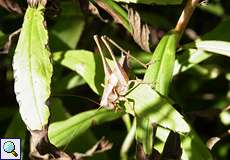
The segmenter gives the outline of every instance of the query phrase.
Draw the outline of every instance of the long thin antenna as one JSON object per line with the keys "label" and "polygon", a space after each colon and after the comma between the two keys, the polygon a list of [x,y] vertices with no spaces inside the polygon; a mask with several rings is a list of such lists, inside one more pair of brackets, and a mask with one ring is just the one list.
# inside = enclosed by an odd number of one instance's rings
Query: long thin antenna
{"label": "long thin antenna", "polygon": [[101,105],[97,102],[87,97],[77,95],[67,94],[56,94],[52,96],[55,97],[75,97],[83,99],[91,102],[99,106]]}
{"label": "long thin antenna", "polygon": [[147,65],[142,62],[135,57],[133,56],[127,51],[120,46],[114,41],[108,37],[106,36],[104,36],[107,40],[122,52],[127,55],[128,55],[141,65],[145,68],[147,68]]}

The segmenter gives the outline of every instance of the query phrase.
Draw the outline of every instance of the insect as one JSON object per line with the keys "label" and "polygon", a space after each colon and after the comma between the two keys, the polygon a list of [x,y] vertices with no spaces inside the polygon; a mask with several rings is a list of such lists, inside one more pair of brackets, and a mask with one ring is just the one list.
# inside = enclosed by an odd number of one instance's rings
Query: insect
{"label": "insect", "polygon": [[[124,51],[123,49],[119,47],[116,43],[107,37],[105,36],[101,36],[100,38],[96,35],[94,35],[94,39],[96,43],[99,50],[100,55],[102,59],[104,71],[105,73],[105,84],[103,93],[100,105],[108,109],[116,109],[116,104],[122,99],[124,99],[124,95],[127,93],[129,86],[130,83],[129,78],[127,72],[128,66],[128,59],[130,55],[129,52]],[[102,47],[101,46],[101,42],[103,43],[109,52],[112,59],[114,63],[114,68],[112,69],[110,65],[108,63],[103,53]],[[117,60],[108,42],[109,42],[122,51],[122,55],[120,60],[118,62]]]}

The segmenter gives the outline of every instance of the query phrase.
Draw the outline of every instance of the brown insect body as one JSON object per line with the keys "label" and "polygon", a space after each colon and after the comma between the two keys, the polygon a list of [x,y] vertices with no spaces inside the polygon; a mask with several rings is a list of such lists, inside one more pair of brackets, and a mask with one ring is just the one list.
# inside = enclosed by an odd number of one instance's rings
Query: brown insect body
{"label": "brown insect body", "polygon": [[102,42],[104,43],[110,54],[114,63],[114,69],[112,70],[105,58],[102,51],[98,36],[94,35],[94,39],[98,47],[100,55],[101,55],[105,74],[105,78],[107,83],[105,85],[100,105],[108,109],[115,109],[117,103],[122,95],[125,95],[128,89],[129,81],[128,75],[125,69],[126,69],[128,65],[127,66],[128,54],[124,55],[122,54],[120,61],[117,61],[115,56],[107,41],[107,37],[103,36],[101,38]]}

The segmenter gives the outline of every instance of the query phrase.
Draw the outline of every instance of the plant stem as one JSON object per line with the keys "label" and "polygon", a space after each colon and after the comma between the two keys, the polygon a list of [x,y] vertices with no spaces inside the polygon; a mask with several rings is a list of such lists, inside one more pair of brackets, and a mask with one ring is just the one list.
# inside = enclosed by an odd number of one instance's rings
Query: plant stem
{"label": "plant stem", "polygon": [[[195,9],[201,0],[187,0],[187,2],[178,21],[174,30],[179,33],[180,36],[181,37],[191,17]],[[180,38],[177,40],[179,41]]]}
{"label": "plant stem", "polygon": [[120,152],[120,154],[121,160],[126,160],[128,159],[128,155],[127,155],[130,148],[134,140],[136,131],[136,120],[134,119],[132,126],[124,141],[123,142]]}
{"label": "plant stem", "polygon": [[130,131],[131,127],[131,122],[129,114],[126,114],[122,116],[123,121],[125,124],[127,131],[128,133]]}

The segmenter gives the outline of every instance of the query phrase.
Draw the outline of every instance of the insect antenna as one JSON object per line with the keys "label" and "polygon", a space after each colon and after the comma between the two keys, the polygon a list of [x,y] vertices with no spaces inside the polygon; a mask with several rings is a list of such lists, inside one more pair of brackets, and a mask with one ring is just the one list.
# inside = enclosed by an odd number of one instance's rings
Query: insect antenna
{"label": "insect antenna", "polygon": [[103,36],[104,38],[117,48],[123,53],[129,56],[134,60],[139,63],[139,64],[145,68],[149,67],[148,66],[135,57],[130,54],[129,51],[127,51],[120,46],[114,41],[110,38],[106,36]]}
{"label": "insect antenna", "polygon": [[99,106],[101,105],[97,102],[87,97],[78,95],[68,94],[63,94],[59,93],[61,94],[56,94],[51,97],[74,97],[86,100],[95,104]]}

